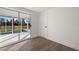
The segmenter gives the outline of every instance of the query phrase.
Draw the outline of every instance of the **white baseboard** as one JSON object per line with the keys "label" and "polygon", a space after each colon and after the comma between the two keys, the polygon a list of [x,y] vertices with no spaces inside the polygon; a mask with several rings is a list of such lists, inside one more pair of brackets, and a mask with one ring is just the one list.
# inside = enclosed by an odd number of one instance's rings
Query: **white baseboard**
{"label": "white baseboard", "polygon": [[46,38],[49,40],[56,42],[69,47],[74,49],[79,50],[78,44],[77,46],[76,46],[71,43],[63,41],[61,41],[56,39]]}
{"label": "white baseboard", "polygon": [[[79,47],[76,47],[79,45],[76,46],[71,43],[58,40],[46,37],[43,38],[45,38],[52,41],[59,43],[66,46],[74,49],[79,50]],[[41,37],[43,37],[42,35]]]}

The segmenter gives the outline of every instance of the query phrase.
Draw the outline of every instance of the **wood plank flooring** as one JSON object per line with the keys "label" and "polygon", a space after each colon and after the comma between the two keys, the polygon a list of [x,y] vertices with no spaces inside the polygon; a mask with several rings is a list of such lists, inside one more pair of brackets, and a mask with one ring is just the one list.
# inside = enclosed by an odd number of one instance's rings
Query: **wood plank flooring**
{"label": "wood plank flooring", "polygon": [[46,39],[41,37],[36,37],[38,38],[35,38],[23,41],[19,43],[11,45],[5,47],[0,49],[0,51],[76,51],[76,50],[63,45],[52,41]]}

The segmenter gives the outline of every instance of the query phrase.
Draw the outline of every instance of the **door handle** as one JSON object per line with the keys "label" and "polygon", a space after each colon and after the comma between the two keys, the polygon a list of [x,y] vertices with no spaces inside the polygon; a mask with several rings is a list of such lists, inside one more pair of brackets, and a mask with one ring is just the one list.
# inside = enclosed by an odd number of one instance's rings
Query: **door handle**
{"label": "door handle", "polygon": [[47,28],[47,26],[43,26],[46,28]]}

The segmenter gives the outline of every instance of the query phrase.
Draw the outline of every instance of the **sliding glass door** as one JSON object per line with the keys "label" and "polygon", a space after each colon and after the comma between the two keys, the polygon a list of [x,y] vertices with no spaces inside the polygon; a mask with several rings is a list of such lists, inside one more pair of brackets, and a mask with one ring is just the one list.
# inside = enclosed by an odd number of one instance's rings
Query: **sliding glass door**
{"label": "sliding glass door", "polygon": [[[30,24],[31,26],[30,21],[30,15],[28,15],[24,13],[20,13],[21,26],[20,29],[21,27],[20,34],[20,39],[23,40],[22,38],[25,38],[26,39],[28,35],[29,38],[30,34],[30,27],[32,27],[28,25]],[[29,20],[29,21],[28,22],[28,20]]]}
{"label": "sliding glass door", "polygon": [[29,15],[25,13],[12,10],[5,8],[0,8],[0,47],[2,47],[13,43],[21,40],[26,40],[24,39],[30,38],[30,34],[31,30],[30,32],[31,26],[31,19],[30,15]]}
{"label": "sliding glass door", "polygon": [[13,29],[14,31],[13,27],[14,29],[13,22],[14,17],[18,17],[18,12],[13,11],[5,8],[0,8],[0,47],[3,47],[4,46],[12,43],[18,41],[18,34],[13,33]]}

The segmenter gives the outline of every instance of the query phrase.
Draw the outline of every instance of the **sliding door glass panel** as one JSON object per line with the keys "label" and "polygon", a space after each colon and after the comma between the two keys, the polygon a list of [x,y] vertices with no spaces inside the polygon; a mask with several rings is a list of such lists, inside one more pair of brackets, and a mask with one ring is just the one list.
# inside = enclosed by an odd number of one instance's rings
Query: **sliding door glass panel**
{"label": "sliding door glass panel", "polygon": [[[18,16],[18,12],[13,11],[5,8],[0,8],[0,47],[7,46],[5,45],[11,44],[16,41],[18,41],[18,33],[17,32],[15,33],[13,32],[17,30],[13,30],[15,29],[13,24],[14,18],[15,18],[19,19],[17,18]],[[16,28],[17,28],[17,27],[16,26]]]}
{"label": "sliding door glass panel", "polygon": [[1,33],[1,18],[0,20],[0,35]]}
{"label": "sliding door glass panel", "polygon": [[20,31],[20,22],[18,18],[14,18],[13,21],[14,28],[13,32],[15,33],[19,33]]}
{"label": "sliding door glass panel", "polygon": [[0,26],[0,31],[1,35],[3,33],[5,33],[5,18],[4,18],[0,16],[0,24],[1,28]]}
{"label": "sliding door glass panel", "polygon": [[10,33],[11,35],[12,31],[12,20],[13,18],[9,16],[5,16],[5,31],[8,35]]}
{"label": "sliding door glass panel", "polygon": [[20,13],[21,26],[20,37],[20,39],[27,38],[30,34],[30,30],[29,32],[30,28],[28,20],[31,20],[28,18],[31,18],[27,16],[31,16],[23,13]]}
{"label": "sliding door glass panel", "polygon": [[8,33],[12,33],[12,17],[4,16],[0,16],[0,33],[4,33],[2,34]]}

